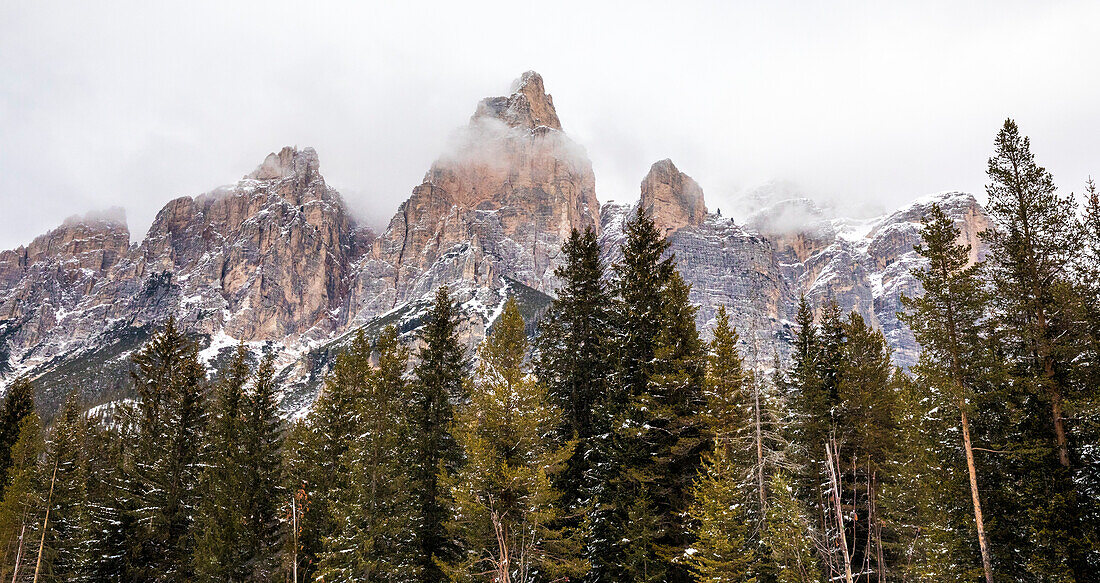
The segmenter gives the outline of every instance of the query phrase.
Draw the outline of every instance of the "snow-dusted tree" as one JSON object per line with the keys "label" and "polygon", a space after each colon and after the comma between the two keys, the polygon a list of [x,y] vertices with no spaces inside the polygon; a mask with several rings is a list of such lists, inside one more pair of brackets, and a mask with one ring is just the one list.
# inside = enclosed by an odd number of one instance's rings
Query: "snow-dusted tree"
{"label": "snow-dusted tree", "polygon": [[391,326],[384,330],[375,345],[378,363],[377,368],[364,370],[364,394],[359,403],[359,425],[355,439],[345,454],[348,479],[342,490],[336,493],[331,508],[337,530],[324,540],[317,576],[319,580],[334,582],[410,582],[419,580],[419,553],[415,543],[416,511],[408,468],[412,451],[408,444],[410,429],[407,423],[409,391],[405,375],[408,362],[408,351],[400,342],[396,329]]}
{"label": "snow-dusted tree", "polygon": [[524,321],[514,300],[509,299],[502,314],[479,350],[480,361],[470,390],[470,402],[456,419],[456,436],[465,451],[465,462],[458,471],[445,477],[455,504],[449,530],[462,548],[461,558],[447,566],[447,574],[455,581],[492,581],[498,583],[527,583],[540,580],[552,581],[582,575],[587,566],[581,557],[581,542],[575,531],[558,525],[561,514],[556,503],[560,493],[553,487],[552,478],[568,458],[575,442],[558,447],[554,434],[560,423],[560,412],[549,403],[546,388],[528,372],[524,363],[527,347]]}
{"label": "snow-dusted tree", "polygon": [[139,397],[137,415],[138,436],[133,458],[134,474],[134,520],[139,524],[140,532],[135,536],[132,566],[135,570],[134,578],[149,581],[179,582],[192,580],[192,526],[200,495],[199,480],[202,465],[200,451],[206,420],[206,389],[205,370],[198,357],[198,348],[171,318],[132,359],[132,380]]}

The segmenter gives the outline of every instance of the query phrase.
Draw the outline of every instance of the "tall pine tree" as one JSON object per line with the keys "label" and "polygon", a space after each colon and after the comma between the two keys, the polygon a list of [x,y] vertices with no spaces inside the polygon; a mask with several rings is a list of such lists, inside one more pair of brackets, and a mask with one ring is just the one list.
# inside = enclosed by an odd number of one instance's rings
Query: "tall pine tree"
{"label": "tall pine tree", "polygon": [[447,288],[443,286],[437,291],[433,307],[420,334],[421,348],[412,386],[410,425],[413,433],[410,440],[414,449],[410,471],[417,515],[416,543],[419,547],[421,582],[435,583],[446,580],[436,560],[449,560],[456,554],[445,527],[450,514],[446,501],[448,494],[439,484],[439,469],[453,473],[461,460],[462,450],[451,433],[454,402],[463,398],[468,366],[463,348],[457,338],[458,314]]}
{"label": "tall pine tree", "polygon": [[463,551],[458,561],[449,566],[448,573],[452,580],[527,583],[540,580],[559,580],[583,574],[587,567],[581,556],[581,541],[573,529],[559,526],[558,491],[553,487],[552,476],[560,470],[576,442],[558,445],[554,433],[561,422],[560,413],[549,401],[546,389],[525,368],[527,341],[524,322],[514,299],[508,299],[503,312],[479,351],[479,362],[472,385],[470,401],[457,419],[457,437],[466,454],[463,466],[447,478],[455,506],[450,529]]}
{"label": "tall pine tree", "polygon": [[279,510],[284,506],[281,497],[283,493],[280,458],[283,445],[283,424],[278,412],[276,398],[278,387],[273,355],[268,354],[262,359],[254,375],[251,389],[247,392],[243,406],[242,440],[244,447],[241,469],[244,492],[242,508],[244,541],[243,555],[249,581],[270,581],[279,568],[276,550],[280,546],[284,530],[279,518]]}
{"label": "tall pine tree", "polygon": [[919,298],[902,297],[902,302],[909,312],[902,315],[921,347],[920,360],[916,369],[931,400],[942,400],[958,409],[962,449],[966,462],[976,535],[985,579],[989,583],[993,582],[991,553],[988,547],[972,438],[970,417],[973,412],[974,394],[984,373],[984,364],[988,359],[980,334],[987,301],[976,265],[968,265],[971,246],[956,244],[960,231],[938,205],[933,205],[929,216],[922,221],[921,243],[916,246],[916,251],[929,262],[926,268],[913,272],[925,293]]}
{"label": "tall pine tree", "polygon": [[400,342],[395,328],[391,326],[384,330],[375,345],[378,364],[376,370],[365,370],[365,393],[359,403],[360,424],[355,438],[345,455],[349,476],[343,490],[337,493],[332,508],[337,530],[325,539],[317,579],[325,581],[398,582],[419,580],[420,561],[415,544],[416,515],[407,472],[411,452],[408,443],[409,428],[407,421],[408,385],[405,374],[408,363],[408,351]]}
{"label": "tall pine tree", "polygon": [[204,449],[204,468],[201,480],[201,499],[195,526],[195,543],[194,566],[196,579],[200,581],[243,581],[247,574],[244,553],[245,538],[243,500],[246,492],[242,472],[243,421],[241,412],[245,388],[251,376],[249,361],[251,356],[245,345],[240,343],[228,365],[221,371],[215,390],[213,411]]}
{"label": "tall pine tree", "polygon": [[303,580],[311,580],[315,577],[324,548],[324,541],[340,532],[340,497],[348,491],[352,477],[348,454],[360,434],[363,422],[361,412],[369,390],[368,381],[372,373],[371,356],[372,348],[363,331],[359,330],[354,336],[349,347],[338,355],[332,369],[326,379],[323,390],[306,421],[305,426],[297,429],[288,452],[288,477],[297,496],[300,492],[298,525],[301,530],[297,539],[298,549],[292,549],[291,555],[297,557],[297,572]]}
{"label": "tall pine tree", "polygon": [[562,422],[558,430],[560,443],[577,439],[577,445],[564,470],[556,480],[562,494],[561,507],[571,516],[580,512],[588,497],[586,478],[593,460],[594,438],[608,431],[608,427],[601,425],[597,410],[605,399],[608,384],[607,373],[610,366],[609,349],[606,334],[610,323],[608,309],[610,301],[606,286],[598,241],[592,228],[582,234],[575,228],[562,248],[565,263],[555,270],[555,276],[563,282],[545,317],[540,320],[536,348],[535,374],[547,387],[549,399],[562,413]]}
{"label": "tall pine tree", "polygon": [[35,410],[32,384],[26,377],[19,377],[13,381],[6,391],[3,407],[0,411],[0,497],[7,485],[6,473],[11,464],[11,451],[19,436],[22,422],[24,418]]}
{"label": "tall pine tree", "polygon": [[[685,581],[691,578],[682,556],[692,537],[685,518],[690,501],[690,490],[709,442],[702,418],[705,354],[694,323],[695,309],[688,301],[689,288],[676,271],[674,257],[665,255],[669,245],[641,207],[626,225],[622,261],[615,266],[616,292],[614,318],[617,366],[613,386],[600,412],[613,430],[596,451],[601,464],[595,469],[596,507],[589,517],[591,539],[588,548],[593,567],[590,579],[598,581],[634,580],[658,573],[672,581]],[[628,531],[652,524],[646,531],[630,537]]]}
{"label": "tall pine tree", "polygon": [[1057,195],[1051,173],[1036,163],[1028,138],[1021,135],[1015,121],[1008,119],[995,139],[995,151],[988,164],[987,211],[993,226],[981,235],[990,244],[989,263],[994,291],[994,313],[1003,332],[1007,358],[1012,367],[1012,386],[1027,410],[1018,439],[1030,450],[1015,474],[1023,480],[1019,485],[1027,492],[1019,501],[1028,507],[1026,524],[1035,547],[1026,559],[1026,570],[1055,578],[1080,580],[1095,570],[1096,564],[1095,526],[1084,523],[1074,475],[1081,472],[1071,424],[1067,422],[1067,412],[1096,389],[1075,383],[1075,357],[1080,353],[1081,327],[1076,323],[1075,296],[1070,271],[1072,256],[1080,250],[1081,232],[1073,199]]}
{"label": "tall pine tree", "polygon": [[132,358],[132,380],[139,396],[137,412],[138,435],[134,456],[135,521],[139,523],[141,531],[135,541],[137,547],[134,551],[135,579],[169,582],[192,580],[192,525],[200,497],[201,445],[205,424],[205,369],[199,361],[197,347],[178,326],[173,318]]}

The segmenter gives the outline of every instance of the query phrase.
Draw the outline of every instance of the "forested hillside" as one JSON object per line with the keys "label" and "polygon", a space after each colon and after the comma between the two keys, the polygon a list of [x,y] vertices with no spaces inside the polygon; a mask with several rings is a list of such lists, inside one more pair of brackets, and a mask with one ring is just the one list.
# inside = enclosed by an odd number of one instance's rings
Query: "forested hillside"
{"label": "forested hillside", "polygon": [[[631,210],[615,253],[606,253],[593,226],[566,236],[554,271],[531,280],[556,283],[556,297],[538,321],[526,322],[517,301],[508,299],[473,355],[460,334],[461,310],[447,285],[441,285],[413,338],[389,326],[369,337],[361,328],[336,357],[317,400],[301,418],[279,415],[280,381],[273,354],[259,359],[243,342],[217,370],[207,370],[193,329],[168,318],[128,360],[131,398],[87,409],[79,385],[46,427],[35,409],[33,379],[23,377],[8,388],[0,416],[0,581],[249,581],[707,583],[1030,581],[1100,581],[1100,192],[1090,180],[1082,196],[1060,194],[1012,119],[998,132],[988,165],[986,254],[981,262],[953,218],[935,203],[922,218],[916,260],[907,264],[920,292],[902,297],[900,315],[921,348],[913,367],[898,367],[882,327],[826,298],[802,296],[788,346],[764,342],[759,330],[736,329],[736,306],[694,304],[666,231],[643,204]],[[699,309],[715,311],[713,331],[704,337],[697,326]]]}

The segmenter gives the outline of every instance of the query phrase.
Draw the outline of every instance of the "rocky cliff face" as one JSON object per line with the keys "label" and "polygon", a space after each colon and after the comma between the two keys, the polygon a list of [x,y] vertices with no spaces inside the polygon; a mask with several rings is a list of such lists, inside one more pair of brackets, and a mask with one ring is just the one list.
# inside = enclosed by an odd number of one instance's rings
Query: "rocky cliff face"
{"label": "rocky cliff face", "polygon": [[[743,226],[713,213],[688,222],[686,209],[704,208],[702,189],[691,181],[692,204],[685,203],[667,176],[682,175],[669,160],[658,162],[642,184],[640,204],[668,234],[671,250],[686,281],[692,285],[691,300],[699,306],[697,323],[706,334],[712,329],[718,306],[725,305],[741,334],[743,354],[767,364],[775,350],[785,355],[799,299],[803,294],[818,311],[825,301],[835,300],[844,312],[855,311],[883,331],[894,350],[894,361],[901,366],[914,365],[920,352],[910,332],[898,318],[902,295],[917,295],[922,291],[910,271],[923,265],[913,246],[919,242],[920,219],[937,203],[954,219],[961,231],[960,242],[971,245],[971,261],[979,260],[985,251],[977,234],[989,226],[988,219],[972,194],[950,192],[929,196],[886,216],[864,220],[831,218],[811,200],[799,198],[778,200],[758,209]],[[615,260],[614,250],[621,242],[623,225],[634,214],[637,205],[605,205],[601,238],[608,263]],[[654,196],[653,192],[662,190],[667,194]]]}
{"label": "rocky cliff face", "polygon": [[912,248],[919,238],[919,220],[935,201],[956,219],[976,261],[984,253],[976,234],[989,225],[980,206],[969,194],[945,193],[922,199],[894,213],[864,222],[835,218],[804,198],[752,202],[756,212],[742,225],[707,211],[702,188],[668,159],[655,163],[641,184],[638,203],[598,205],[592,168],[583,150],[567,136],[541,77],[530,71],[517,80],[510,95],[483,99],[448,151],[437,160],[378,237],[352,219],[339,193],[325,183],[315,151],[285,147],[233,185],[167,203],[141,242],[133,245],[121,215],[77,217],[23,247],[0,253],[0,386],[20,374],[34,375],[46,414],[77,386],[90,406],[129,395],[126,357],[166,318],[176,317],[203,342],[203,359],[216,363],[237,343],[275,354],[285,388],[283,407],[288,415],[309,407],[333,356],[359,328],[373,334],[392,323],[411,341],[438,286],[450,285],[464,315],[460,328],[464,342],[472,350],[510,297],[518,299],[528,321],[537,321],[558,284],[552,272],[561,263],[560,247],[572,229],[596,229],[608,264],[615,261],[625,222],[640,204],[666,233],[698,310],[698,324],[707,335],[719,305],[728,306],[747,358],[769,363],[774,352],[785,353],[798,298],[804,294],[814,305],[835,298],[844,310],[855,310],[884,331],[900,365],[915,363],[918,347],[896,316],[902,294],[920,293],[909,271],[921,265]]}
{"label": "rocky cliff face", "polygon": [[702,225],[707,215],[701,187],[689,176],[679,171],[670,159],[664,159],[653,164],[641,185],[640,205],[653,219],[658,228],[667,235],[672,233],[683,227]]}
{"label": "rocky cliff face", "polygon": [[426,296],[441,285],[463,282],[482,288],[500,287],[503,275],[542,292],[551,292],[558,286],[552,273],[559,264],[560,247],[572,229],[598,228],[599,204],[595,197],[594,174],[584,151],[563,133],[551,97],[545,93],[543,81],[535,72],[526,72],[517,82],[511,96],[483,99],[467,126],[458,134],[451,151],[437,160],[374,244],[370,257],[364,261],[352,297],[362,322],[409,301]]}
{"label": "rocky cliff face", "polygon": [[11,356],[19,355],[57,332],[60,323],[81,306],[112,270],[129,253],[129,233],[121,211],[100,216],[72,217],[59,227],[37,238],[26,247],[0,252],[0,371],[12,370]]}

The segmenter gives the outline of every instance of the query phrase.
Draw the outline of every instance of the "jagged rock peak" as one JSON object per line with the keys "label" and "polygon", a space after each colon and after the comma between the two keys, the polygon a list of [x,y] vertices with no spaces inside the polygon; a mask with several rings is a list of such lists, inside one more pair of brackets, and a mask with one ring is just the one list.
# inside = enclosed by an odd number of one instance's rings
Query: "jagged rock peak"
{"label": "jagged rock peak", "polygon": [[686,226],[698,226],[704,222],[707,212],[702,188],[689,176],[678,169],[670,159],[664,159],[653,164],[649,172],[641,184],[641,206],[653,218],[659,229],[668,234]]}
{"label": "jagged rock peak", "polygon": [[554,106],[552,96],[546,93],[542,77],[534,71],[528,71],[512,83],[512,95],[486,98],[479,103],[473,119],[488,117],[498,119],[510,126],[532,129],[542,126],[561,131],[562,127]]}
{"label": "jagged rock peak", "polygon": [[260,180],[266,180],[279,179],[294,176],[313,176],[318,174],[319,168],[319,160],[316,152],[311,146],[300,150],[296,147],[287,146],[277,153],[269,153],[264,162],[245,178]]}

